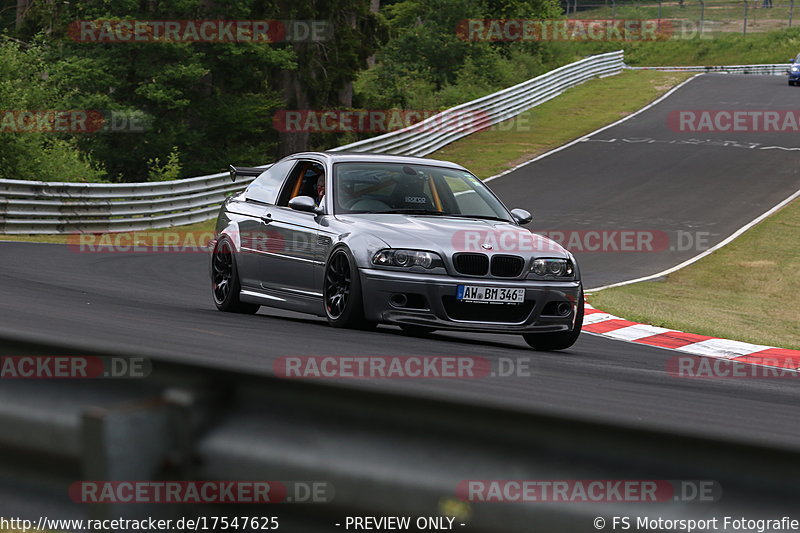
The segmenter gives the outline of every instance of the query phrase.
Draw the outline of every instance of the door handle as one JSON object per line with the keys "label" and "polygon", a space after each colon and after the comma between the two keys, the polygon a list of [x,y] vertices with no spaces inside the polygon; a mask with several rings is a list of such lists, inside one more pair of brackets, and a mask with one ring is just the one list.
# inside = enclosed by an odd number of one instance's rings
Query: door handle
{"label": "door handle", "polygon": [[264,224],[268,224],[272,222],[272,217],[271,213],[267,213],[267,214],[261,216],[260,219]]}

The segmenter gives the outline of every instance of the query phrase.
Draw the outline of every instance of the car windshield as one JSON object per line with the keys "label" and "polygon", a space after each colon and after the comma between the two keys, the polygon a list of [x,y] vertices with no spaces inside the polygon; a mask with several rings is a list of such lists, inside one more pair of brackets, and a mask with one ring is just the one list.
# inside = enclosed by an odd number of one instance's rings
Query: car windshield
{"label": "car windshield", "polygon": [[511,216],[503,205],[478,178],[464,170],[427,165],[396,163],[339,163],[334,166],[334,192],[335,214],[375,213],[384,214],[394,213],[491,219],[511,221]]}

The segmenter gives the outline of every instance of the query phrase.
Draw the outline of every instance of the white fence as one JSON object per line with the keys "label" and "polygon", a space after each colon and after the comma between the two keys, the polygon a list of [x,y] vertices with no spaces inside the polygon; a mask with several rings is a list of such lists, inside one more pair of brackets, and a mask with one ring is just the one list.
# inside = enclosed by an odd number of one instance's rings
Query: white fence
{"label": "white fence", "polygon": [[[15,180],[0,180],[0,234],[42,234],[141,230],[174,226],[207,220],[214,217],[219,205],[229,194],[242,190],[253,178],[239,178],[236,183],[230,183],[227,172],[205,176],[166,182],[126,184],[88,184]],[[517,85],[447,110],[411,127],[332,149],[336,151],[352,151],[423,156],[473,132],[508,119],[557,96],[567,89],[593,78],[617,74],[624,68],[623,51],[617,51],[587,58],[552,71]],[[469,118],[467,126],[463,125],[465,117]]]}

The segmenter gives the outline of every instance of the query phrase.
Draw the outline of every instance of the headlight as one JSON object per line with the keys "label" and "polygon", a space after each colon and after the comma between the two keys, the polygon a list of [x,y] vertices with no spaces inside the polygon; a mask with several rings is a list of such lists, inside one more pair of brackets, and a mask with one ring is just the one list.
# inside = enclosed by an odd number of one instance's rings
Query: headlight
{"label": "headlight", "polygon": [[573,277],[574,269],[571,261],[564,259],[535,259],[532,264],[531,271],[538,276],[545,277]]}
{"label": "headlight", "polygon": [[375,253],[372,259],[373,264],[379,266],[406,267],[411,267],[418,266],[429,269],[444,265],[438,254],[432,252],[402,249],[385,249]]}
{"label": "headlight", "polygon": [[791,72],[796,72],[800,71],[800,67],[798,67],[794,66],[790,68]]}

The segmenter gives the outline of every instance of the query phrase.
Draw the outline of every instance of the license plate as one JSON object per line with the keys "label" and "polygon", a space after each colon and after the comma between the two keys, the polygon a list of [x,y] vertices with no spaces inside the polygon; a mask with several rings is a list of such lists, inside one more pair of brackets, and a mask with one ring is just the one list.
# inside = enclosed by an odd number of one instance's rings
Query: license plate
{"label": "license plate", "polygon": [[518,304],[524,302],[525,292],[525,288],[486,287],[465,285],[458,285],[456,298],[460,301],[467,302],[501,303]]}

